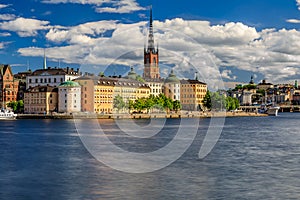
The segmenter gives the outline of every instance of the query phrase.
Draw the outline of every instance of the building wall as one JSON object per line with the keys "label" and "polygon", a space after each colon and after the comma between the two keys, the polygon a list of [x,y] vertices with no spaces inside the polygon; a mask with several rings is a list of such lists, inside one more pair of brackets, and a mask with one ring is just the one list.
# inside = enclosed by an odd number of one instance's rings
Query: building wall
{"label": "building wall", "polygon": [[180,100],[182,106],[182,110],[187,110],[194,111],[199,110],[203,108],[203,104],[202,102],[206,94],[207,90],[207,85],[200,82],[195,81],[195,83],[190,83],[187,81],[183,82],[185,83],[181,83],[181,87]]}
{"label": "building wall", "polygon": [[81,111],[86,112],[94,112],[94,80],[90,79],[76,79],[75,82],[78,82],[81,86]]}
{"label": "building wall", "polygon": [[165,96],[173,100],[173,101],[177,100],[180,101],[180,83],[165,83],[164,85],[164,89],[163,89]]}
{"label": "building wall", "polygon": [[18,90],[18,86],[19,84],[18,80],[14,79],[14,77],[12,73],[11,68],[9,65],[3,65],[1,66],[3,74],[0,75],[0,96],[1,108],[5,108],[7,103],[8,103],[12,101],[17,101]]}
{"label": "building wall", "polygon": [[62,86],[59,86],[58,89],[58,112],[65,112],[69,113],[74,112],[80,112],[81,110],[81,87]]}
{"label": "building wall", "polygon": [[39,114],[48,114],[54,111],[57,111],[58,103],[58,93],[53,91],[50,91],[40,92],[38,88],[36,89],[38,90],[30,92],[26,91],[24,94],[24,113]]}
{"label": "building wall", "polygon": [[163,93],[163,82],[156,82],[146,81],[146,83],[150,88],[150,94],[155,95],[153,96],[157,96],[162,93]]}
{"label": "building wall", "polygon": [[112,113],[113,111],[113,98],[114,88],[113,86],[109,84],[105,85],[104,84],[94,85],[94,112],[97,113]]}
{"label": "building wall", "polygon": [[42,86],[49,86],[58,87],[60,84],[61,83],[66,81],[75,79],[79,77],[80,76],[74,75],[42,75],[36,76],[30,75],[26,77],[26,87],[27,89],[31,87]]}

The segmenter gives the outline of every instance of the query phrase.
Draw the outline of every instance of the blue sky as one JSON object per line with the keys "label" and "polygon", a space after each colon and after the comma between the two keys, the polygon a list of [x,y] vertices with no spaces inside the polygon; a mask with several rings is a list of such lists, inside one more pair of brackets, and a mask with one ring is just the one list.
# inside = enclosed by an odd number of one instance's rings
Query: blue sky
{"label": "blue sky", "polygon": [[[107,73],[118,73],[122,74],[132,66],[141,74],[143,67],[143,48],[147,37],[149,14],[149,5],[153,5],[153,10],[155,41],[160,46],[160,63],[162,76],[166,76],[172,67],[179,77],[192,78],[197,70],[203,80],[216,86],[220,80],[220,74],[225,82],[247,82],[253,74],[256,82],[266,79],[271,82],[277,83],[282,82],[290,83],[299,78],[300,68],[300,34],[299,30],[300,16],[300,0],[250,0],[246,1],[236,0],[224,1],[190,0],[186,1],[172,0],[155,1],[137,0],[125,0],[119,1],[106,0],[0,0],[0,55],[1,63],[12,65],[14,72],[26,70],[28,65],[32,71],[42,67],[44,50],[46,50],[48,66],[75,67],[80,67],[81,71],[96,73],[103,71]],[[120,70],[113,66],[126,66]]]}

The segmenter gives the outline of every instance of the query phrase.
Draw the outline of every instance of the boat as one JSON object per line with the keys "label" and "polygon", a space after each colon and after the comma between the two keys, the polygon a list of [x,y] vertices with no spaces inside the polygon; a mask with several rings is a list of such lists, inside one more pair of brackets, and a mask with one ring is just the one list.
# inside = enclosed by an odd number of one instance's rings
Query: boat
{"label": "boat", "polygon": [[16,115],[13,111],[2,109],[0,111],[0,120],[9,120],[16,119],[17,115],[17,113]]}
{"label": "boat", "polygon": [[270,116],[277,116],[278,114],[278,110],[281,108],[278,106],[270,106],[272,107],[268,107],[266,113]]}

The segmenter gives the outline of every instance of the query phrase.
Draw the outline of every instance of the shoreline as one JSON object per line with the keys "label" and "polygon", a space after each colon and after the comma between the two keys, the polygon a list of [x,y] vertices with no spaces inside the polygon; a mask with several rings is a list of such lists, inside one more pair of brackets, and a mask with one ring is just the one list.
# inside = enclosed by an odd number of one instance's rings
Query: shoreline
{"label": "shoreline", "polygon": [[81,119],[136,119],[144,119],[167,118],[201,118],[224,117],[265,117],[269,116],[267,114],[263,114],[252,112],[206,112],[202,113],[198,112],[193,112],[191,113],[172,113],[168,114],[166,113],[136,114],[89,114],[85,113],[67,114],[19,114],[17,115],[17,119],[72,119],[76,118]]}

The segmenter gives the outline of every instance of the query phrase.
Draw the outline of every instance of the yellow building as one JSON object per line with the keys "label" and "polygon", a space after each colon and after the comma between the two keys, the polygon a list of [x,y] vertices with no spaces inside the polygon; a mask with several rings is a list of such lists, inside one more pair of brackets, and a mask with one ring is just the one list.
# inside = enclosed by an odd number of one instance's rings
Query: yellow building
{"label": "yellow building", "polygon": [[113,109],[113,99],[114,83],[112,79],[111,78],[101,77],[100,77],[94,86],[94,112],[97,113],[112,113]]}
{"label": "yellow building", "polygon": [[122,78],[104,77],[100,77],[94,87],[94,108],[96,113],[112,113],[114,110],[113,102],[114,98],[118,95],[122,97],[124,102],[127,103],[131,100],[134,101],[139,98],[145,98],[149,97],[150,93],[150,87],[143,83],[135,80]]}
{"label": "yellow building", "polygon": [[29,88],[24,94],[24,112],[26,113],[39,114],[48,114],[54,111],[57,111],[58,107],[58,92],[57,88],[49,86],[36,86],[38,87]]}
{"label": "yellow building", "polygon": [[180,90],[180,101],[182,106],[182,110],[187,110],[191,111],[202,110],[203,106],[203,104],[202,102],[206,94],[207,90],[207,84],[199,81],[197,80],[181,80],[180,83],[181,83]]}

